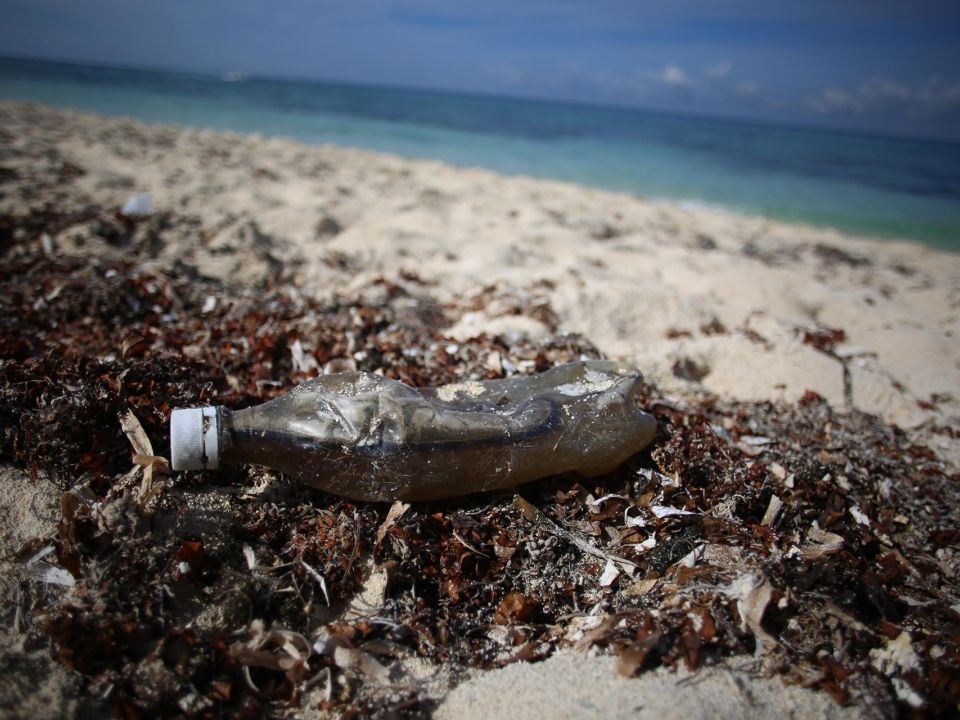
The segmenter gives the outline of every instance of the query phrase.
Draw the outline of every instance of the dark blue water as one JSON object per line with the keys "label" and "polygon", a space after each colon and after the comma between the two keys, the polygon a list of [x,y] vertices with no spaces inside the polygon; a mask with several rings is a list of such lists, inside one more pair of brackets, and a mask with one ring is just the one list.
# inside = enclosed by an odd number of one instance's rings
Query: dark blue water
{"label": "dark blue water", "polygon": [[627,109],[418,90],[255,78],[231,83],[220,77],[18,60],[0,60],[0,97],[34,101],[144,119],[291,137],[311,143],[328,142],[489,168],[503,172],[553,178],[654,197],[711,204],[870,235],[907,238],[960,251],[960,144],[746,123],[709,118],[678,116]]}

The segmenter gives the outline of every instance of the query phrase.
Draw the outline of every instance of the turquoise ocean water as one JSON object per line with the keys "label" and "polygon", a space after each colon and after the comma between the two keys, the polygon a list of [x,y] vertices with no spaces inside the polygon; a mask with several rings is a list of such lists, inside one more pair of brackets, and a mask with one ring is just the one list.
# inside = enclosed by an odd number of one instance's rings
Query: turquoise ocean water
{"label": "turquoise ocean water", "polygon": [[312,143],[328,142],[488,168],[503,172],[559,179],[652,197],[711,204],[787,220],[796,220],[862,234],[905,238],[960,252],[960,144],[662,114],[630,109],[430,91],[312,82],[108,68],[0,58],[0,98],[25,100],[147,120],[285,136]]}

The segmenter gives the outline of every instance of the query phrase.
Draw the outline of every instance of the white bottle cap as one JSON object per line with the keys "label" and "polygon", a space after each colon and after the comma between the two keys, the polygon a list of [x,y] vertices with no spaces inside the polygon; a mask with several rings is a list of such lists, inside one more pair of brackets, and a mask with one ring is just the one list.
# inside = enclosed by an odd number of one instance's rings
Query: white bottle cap
{"label": "white bottle cap", "polygon": [[209,406],[201,408],[177,409],[172,412],[170,424],[171,464],[173,470],[186,470],[217,469],[219,459],[219,432],[216,407]]}

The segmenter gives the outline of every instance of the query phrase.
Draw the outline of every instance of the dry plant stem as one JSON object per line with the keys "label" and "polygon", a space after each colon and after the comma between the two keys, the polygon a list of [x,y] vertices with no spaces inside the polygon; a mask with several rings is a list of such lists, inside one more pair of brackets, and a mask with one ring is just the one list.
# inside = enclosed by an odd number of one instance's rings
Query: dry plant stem
{"label": "dry plant stem", "polygon": [[639,567],[635,562],[603,551],[582,537],[563,528],[558,525],[538,508],[525,499],[518,495],[513,503],[524,515],[528,520],[544,527],[550,532],[562,538],[588,554],[619,565],[625,568],[632,570]]}

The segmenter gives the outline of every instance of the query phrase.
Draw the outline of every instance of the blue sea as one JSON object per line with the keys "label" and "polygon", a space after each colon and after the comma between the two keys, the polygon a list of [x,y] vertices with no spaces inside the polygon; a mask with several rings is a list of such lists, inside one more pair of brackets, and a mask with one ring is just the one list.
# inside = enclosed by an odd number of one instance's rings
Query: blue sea
{"label": "blue sea", "polygon": [[420,90],[226,75],[222,76],[113,68],[0,58],[0,98],[25,100],[147,120],[290,137],[309,143],[333,143],[488,168],[501,172],[558,179],[650,197],[720,206],[790,221],[800,221],[862,234],[915,240],[929,245],[960,251],[960,144],[668,114],[633,109]]}

